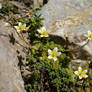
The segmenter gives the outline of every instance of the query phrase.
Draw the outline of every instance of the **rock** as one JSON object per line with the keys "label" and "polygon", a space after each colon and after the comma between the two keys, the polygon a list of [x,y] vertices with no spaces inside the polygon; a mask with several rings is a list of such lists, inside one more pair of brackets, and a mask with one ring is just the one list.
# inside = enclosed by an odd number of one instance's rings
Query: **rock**
{"label": "rock", "polygon": [[[9,24],[8,24],[2,20],[0,20],[0,92],[26,92],[24,88],[24,83],[21,76],[20,70],[18,66],[19,65],[21,61],[20,56],[21,58],[24,54],[25,55],[23,51],[21,50],[23,49],[22,45],[23,45],[25,44],[21,41],[16,33],[13,28],[11,28]],[[20,43],[20,44],[14,42],[14,41],[18,40],[16,41]],[[15,38],[14,40],[13,36],[14,34]],[[21,47],[20,45],[21,44]]]}
{"label": "rock", "polygon": [[[77,66],[81,65],[90,64],[92,62],[90,61],[77,59],[75,60],[73,60],[72,63],[73,66]],[[82,63],[81,64],[81,62],[82,62]]]}
{"label": "rock", "polygon": [[[19,9],[25,9],[27,7],[23,4],[25,3],[14,1],[9,1],[10,4],[11,2],[11,4]],[[7,2],[6,1],[6,3],[7,3]]]}
{"label": "rock", "polygon": [[[44,6],[40,12],[41,13],[43,18],[45,19],[42,21],[44,26],[48,29],[49,33],[53,38],[53,40],[57,42],[58,43],[63,44],[64,42],[64,44],[68,42],[68,48],[72,49],[79,48],[81,48],[76,51],[75,53],[74,51],[72,55],[73,59],[79,59],[83,61],[83,60],[87,60],[92,57],[92,41],[89,41],[89,43],[86,36],[85,35],[89,32],[87,31],[92,31],[92,0],[49,0],[49,2]],[[69,41],[66,41],[66,37],[67,39]],[[63,42],[62,40],[63,38]]]}
{"label": "rock", "polygon": [[34,9],[38,8],[43,5],[43,0],[33,0],[34,6],[33,5]]}
{"label": "rock", "polygon": [[[43,6],[44,3],[44,0],[15,0],[15,1],[10,1],[10,2],[13,2],[14,5],[18,6],[20,9],[22,7],[25,5],[28,7],[36,9],[39,8],[40,6]],[[46,3],[46,0],[45,0],[45,3]],[[24,4],[24,5],[21,5],[21,4]],[[17,1],[17,2],[16,2]],[[21,3],[20,2],[21,2]],[[25,7],[24,7],[25,8]]]}

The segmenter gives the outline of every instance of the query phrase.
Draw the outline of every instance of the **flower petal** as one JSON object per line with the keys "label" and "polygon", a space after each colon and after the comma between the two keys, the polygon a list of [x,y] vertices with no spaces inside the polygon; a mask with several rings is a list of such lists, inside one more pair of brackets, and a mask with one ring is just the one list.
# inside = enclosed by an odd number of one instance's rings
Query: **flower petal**
{"label": "flower petal", "polygon": [[58,51],[58,48],[56,47],[55,46],[54,50]]}
{"label": "flower petal", "polygon": [[88,70],[84,70],[86,74],[88,71]]}
{"label": "flower petal", "polygon": [[55,62],[57,59],[56,57],[53,58]]}
{"label": "flower petal", "polygon": [[89,77],[87,76],[89,75],[85,75],[85,78]]}
{"label": "flower petal", "polygon": [[17,26],[13,26],[17,29],[19,27]]}
{"label": "flower petal", "polygon": [[17,29],[15,30],[19,30],[19,27],[17,26],[13,26]]}
{"label": "flower petal", "polygon": [[50,56],[48,56],[48,59],[52,59],[52,57]]}
{"label": "flower petal", "polygon": [[41,30],[46,30],[46,28],[44,27],[42,27]]}
{"label": "flower petal", "polygon": [[26,24],[22,25],[26,27]]}
{"label": "flower petal", "polygon": [[48,52],[51,56],[53,52],[52,51],[52,50],[49,49]]}
{"label": "flower petal", "polygon": [[80,77],[79,75],[79,79],[82,79],[81,75]]}
{"label": "flower petal", "polygon": [[80,67],[78,67],[78,70],[82,70],[82,68]]}
{"label": "flower petal", "polygon": [[75,71],[74,74],[78,75],[78,71]]}
{"label": "flower petal", "polygon": [[40,33],[41,33],[41,30],[40,29],[36,30]]}
{"label": "flower petal", "polygon": [[48,49],[48,53],[52,52],[50,51],[52,50]]}
{"label": "flower petal", "polygon": [[29,26],[25,28],[25,31],[28,31],[30,27],[31,26]]}
{"label": "flower petal", "polygon": [[42,37],[44,37],[44,35],[39,35]]}
{"label": "flower petal", "polygon": [[21,26],[23,24],[20,22],[18,22],[18,25]]}
{"label": "flower petal", "polygon": [[48,34],[47,34],[43,37],[48,37]]}
{"label": "flower petal", "polygon": [[88,34],[91,34],[91,31],[88,31]]}
{"label": "flower petal", "polygon": [[57,52],[59,53],[60,56],[61,54],[61,52]]}

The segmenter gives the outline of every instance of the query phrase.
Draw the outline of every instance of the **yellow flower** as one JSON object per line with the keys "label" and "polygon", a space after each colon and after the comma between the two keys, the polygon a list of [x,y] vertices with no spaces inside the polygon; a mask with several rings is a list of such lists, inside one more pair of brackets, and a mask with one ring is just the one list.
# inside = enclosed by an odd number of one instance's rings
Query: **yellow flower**
{"label": "yellow flower", "polygon": [[90,31],[88,31],[88,35],[87,36],[90,41],[92,38],[92,32]]}
{"label": "yellow flower", "polygon": [[20,21],[18,24],[18,26],[14,26],[18,32],[20,32],[24,30],[26,31],[30,28],[25,26],[27,25],[26,24],[22,24]]}
{"label": "yellow flower", "polygon": [[78,71],[73,72],[80,78],[78,79],[87,78],[88,76],[87,74],[86,76],[87,70],[82,70],[81,66],[80,68],[79,66]]}
{"label": "yellow flower", "polygon": [[48,32],[45,27],[41,27],[43,28],[37,30],[41,35],[41,37],[48,37]]}
{"label": "yellow flower", "polygon": [[53,59],[55,62],[57,60],[57,56],[61,55],[61,52],[58,52],[58,48],[56,47],[52,50],[48,49],[48,53],[49,53],[48,59]]}

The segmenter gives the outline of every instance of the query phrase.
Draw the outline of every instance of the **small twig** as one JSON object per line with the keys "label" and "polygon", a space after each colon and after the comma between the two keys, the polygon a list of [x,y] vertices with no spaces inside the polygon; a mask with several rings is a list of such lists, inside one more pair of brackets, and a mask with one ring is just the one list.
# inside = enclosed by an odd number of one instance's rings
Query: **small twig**
{"label": "small twig", "polygon": [[30,47],[30,43],[28,43],[28,42],[24,40],[24,37],[22,33],[20,33],[22,38],[26,44],[28,44]]}

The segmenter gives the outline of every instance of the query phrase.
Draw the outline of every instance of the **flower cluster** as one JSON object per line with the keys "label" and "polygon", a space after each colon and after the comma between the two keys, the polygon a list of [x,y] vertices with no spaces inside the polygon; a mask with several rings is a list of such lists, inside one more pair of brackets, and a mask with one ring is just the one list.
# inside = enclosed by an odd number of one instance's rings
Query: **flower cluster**
{"label": "flower cluster", "polygon": [[[52,50],[48,49],[48,55],[49,53],[48,59],[53,59],[55,62],[57,60],[57,56],[61,55],[61,52],[58,52],[58,48],[56,47]],[[43,28],[37,30],[41,35],[39,36],[44,37],[48,37],[48,32],[45,27],[41,27]]]}
{"label": "flower cluster", "polygon": [[48,32],[45,27],[41,27],[43,28],[37,30],[41,35],[39,36],[44,37],[48,37]]}
{"label": "flower cluster", "polygon": [[[58,52],[58,48],[56,46],[53,50],[49,49],[48,50],[48,59],[54,59],[52,60],[57,61],[57,57],[61,55],[61,52]],[[80,78],[78,79],[86,78],[89,76],[85,73],[87,73],[87,70],[82,70],[81,66],[80,68],[79,66],[78,71],[75,71],[74,74],[75,74]],[[25,30],[28,30],[30,28],[25,26],[27,25],[25,24],[21,24],[23,23],[19,22],[17,27],[16,25],[15,27],[18,32]],[[37,30],[40,34],[41,37],[48,37],[48,35],[49,37],[48,32],[45,27],[41,27],[43,28]],[[88,35],[87,36],[90,41],[92,38],[92,34],[89,30],[88,32]]]}
{"label": "flower cluster", "polygon": [[16,28],[17,32],[20,32],[24,30],[25,31],[26,31],[30,28],[28,27],[30,26],[26,27],[26,24],[22,24],[20,21],[18,24],[18,26],[13,26]]}
{"label": "flower cluster", "polygon": [[52,50],[48,49],[48,53],[49,53],[48,59],[53,59],[55,62],[57,60],[57,56],[61,55],[61,52],[58,52],[58,48],[56,47]]}
{"label": "flower cluster", "polygon": [[[48,50],[48,56],[49,54],[48,59],[54,59],[52,60],[56,61],[58,56],[61,55],[61,52],[58,52],[58,48],[56,46],[53,50],[49,49]],[[87,70],[82,70],[81,66],[80,68],[79,66],[78,71],[75,71],[74,74],[75,74],[80,78],[78,79],[86,78],[89,76],[85,73],[87,73]],[[37,30],[41,35],[39,36],[44,37],[48,37],[48,32],[45,27],[41,27],[43,28]],[[90,41],[92,38],[92,33],[89,31],[88,30],[88,35],[87,36]]]}
{"label": "flower cluster", "polygon": [[87,78],[89,76],[86,74],[87,72],[87,70],[82,70],[81,66],[80,68],[79,66],[78,71],[73,72],[80,78],[78,79]]}

